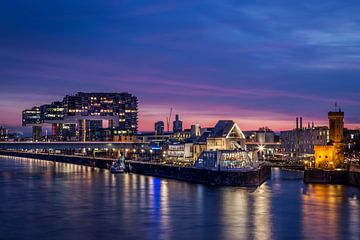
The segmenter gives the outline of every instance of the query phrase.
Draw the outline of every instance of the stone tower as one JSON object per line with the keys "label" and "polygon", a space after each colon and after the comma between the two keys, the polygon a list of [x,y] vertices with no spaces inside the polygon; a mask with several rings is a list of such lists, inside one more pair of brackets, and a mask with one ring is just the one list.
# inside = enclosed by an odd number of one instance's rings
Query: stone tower
{"label": "stone tower", "polygon": [[339,111],[337,112],[330,112],[328,113],[329,125],[329,132],[330,142],[333,143],[343,143],[344,139],[343,131],[344,121],[344,112],[342,112],[339,108]]}
{"label": "stone tower", "polygon": [[315,146],[314,148],[315,152],[314,156],[315,160],[315,167],[318,168],[327,169],[344,168],[344,137],[343,133],[344,121],[344,111],[343,113],[340,108],[338,112],[328,112],[329,126],[329,143],[325,146]]}

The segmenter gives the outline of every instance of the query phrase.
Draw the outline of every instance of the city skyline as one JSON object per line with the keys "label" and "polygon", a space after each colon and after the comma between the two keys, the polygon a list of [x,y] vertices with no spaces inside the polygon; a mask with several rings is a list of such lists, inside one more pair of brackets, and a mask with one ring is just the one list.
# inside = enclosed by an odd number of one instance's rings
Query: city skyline
{"label": "city skyline", "polygon": [[[313,120],[304,118],[301,114],[293,117],[290,121],[290,126],[284,125],[284,121],[279,121],[280,128],[270,128],[277,132],[284,130],[291,129],[296,129],[296,122],[298,118],[302,118],[303,122],[303,127],[307,128],[308,124],[318,126],[328,126],[328,121],[327,119],[314,122]],[[190,120],[183,117],[188,115],[189,111],[184,113],[180,113],[173,109],[170,121],[170,131],[172,131],[172,124],[175,120],[175,115],[179,114],[181,119],[184,123],[184,129],[190,129],[191,126],[195,124],[199,124],[196,118],[196,113],[194,112],[195,117]],[[257,119],[253,120],[249,120],[246,116],[242,118],[237,118],[236,116],[228,120],[235,120],[235,122],[239,123],[244,127],[243,123],[247,121],[256,121],[252,123],[254,127],[242,128],[245,130],[255,130],[259,129],[263,127],[269,127],[269,124],[266,124],[267,123]],[[141,124],[139,127],[139,132],[154,131],[154,125],[157,120],[162,121],[166,124],[166,119],[170,113],[166,113],[162,116],[156,114],[157,110],[153,109],[154,112],[147,111],[149,115],[153,115],[155,120],[154,122],[149,122],[149,126],[146,128],[141,128]],[[216,117],[221,115],[214,114],[209,116],[208,121],[200,123],[201,127],[209,128],[213,127],[220,118],[217,119]],[[10,126],[10,130],[18,131],[22,129],[25,135],[29,135],[31,131],[31,128],[27,126]],[[342,108],[335,103],[335,104],[329,111],[337,110]],[[358,129],[358,125],[346,124],[344,125],[351,129],[353,128]],[[44,127],[49,130],[51,129],[51,123],[46,124],[45,122]],[[141,103],[139,106],[140,110],[140,114],[139,123],[143,122],[145,121],[141,121]],[[53,100],[49,103],[58,101],[59,99]],[[45,103],[35,105],[38,107]],[[21,112],[20,114],[20,123],[21,121]],[[3,126],[8,127],[5,123]],[[265,125],[261,125],[263,122]]]}
{"label": "city skyline", "polygon": [[40,1],[36,3],[6,2],[0,11],[1,26],[4,30],[0,42],[0,79],[2,86],[0,90],[0,125],[18,129],[21,125],[21,111],[32,106],[61,99],[63,95],[78,92],[130,92],[139,98],[139,130],[152,130],[156,121],[165,120],[171,107],[178,113],[186,128],[197,122],[206,127],[214,125],[218,119],[233,119],[245,130],[267,126],[276,131],[294,128],[296,116],[303,116],[305,123],[314,121],[317,125],[327,125],[326,112],[332,109],[336,101],[346,113],[345,126],[352,128],[360,127],[359,77],[360,73],[358,25],[360,8],[355,1],[326,1],[289,3],[258,1],[245,1],[238,3],[231,1],[219,1],[168,3],[164,1],[108,3],[69,1],[55,3]]}

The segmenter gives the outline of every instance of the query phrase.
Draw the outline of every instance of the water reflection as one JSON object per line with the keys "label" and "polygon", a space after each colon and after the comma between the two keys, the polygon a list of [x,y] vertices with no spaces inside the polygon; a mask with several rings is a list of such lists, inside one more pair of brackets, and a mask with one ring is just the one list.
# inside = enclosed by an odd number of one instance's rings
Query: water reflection
{"label": "water reflection", "polygon": [[257,189],[216,187],[132,174],[114,175],[107,171],[76,165],[36,160],[13,158],[0,158],[0,222],[0,239],[38,238],[43,239],[85,239],[113,238],[130,239],[286,239],[313,238],[318,239],[326,237],[337,238],[351,238],[351,236],[360,236],[360,218],[359,189],[345,186],[315,185],[303,185],[301,173],[274,170],[273,178]]}
{"label": "water reflection", "polygon": [[351,236],[360,236],[360,225],[358,201],[354,198],[349,196],[353,190],[358,193],[355,189],[340,185],[316,185],[312,184],[307,186],[302,197],[303,221],[302,219],[303,229],[303,237],[308,238],[322,239],[330,236],[334,239],[341,239],[344,231],[349,232]]}

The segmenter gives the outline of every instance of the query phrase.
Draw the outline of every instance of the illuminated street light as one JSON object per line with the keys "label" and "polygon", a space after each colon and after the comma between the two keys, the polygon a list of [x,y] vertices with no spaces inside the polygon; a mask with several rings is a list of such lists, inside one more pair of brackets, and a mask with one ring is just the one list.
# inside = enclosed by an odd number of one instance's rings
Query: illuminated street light
{"label": "illuminated street light", "polygon": [[265,150],[265,146],[263,145],[258,145],[258,150],[259,152],[263,152]]}

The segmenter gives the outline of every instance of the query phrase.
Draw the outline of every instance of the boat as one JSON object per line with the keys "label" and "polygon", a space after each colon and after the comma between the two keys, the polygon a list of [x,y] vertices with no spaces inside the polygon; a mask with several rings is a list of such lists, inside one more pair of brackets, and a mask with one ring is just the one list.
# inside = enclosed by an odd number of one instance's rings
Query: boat
{"label": "boat", "polygon": [[117,161],[115,161],[115,163],[114,161],[110,167],[110,172],[113,173],[124,173],[125,171]]}
{"label": "boat", "polygon": [[110,172],[113,173],[117,174],[118,173],[125,173],[125,159],[123,156],[121,157],[117,160],[112,162],[111,166],[110,167]]}

